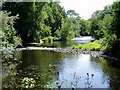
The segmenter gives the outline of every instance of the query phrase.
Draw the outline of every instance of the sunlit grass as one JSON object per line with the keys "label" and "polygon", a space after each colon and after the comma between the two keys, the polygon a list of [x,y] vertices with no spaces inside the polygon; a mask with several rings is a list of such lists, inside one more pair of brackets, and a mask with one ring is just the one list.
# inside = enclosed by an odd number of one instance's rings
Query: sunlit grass
{"label": "sunlit grass", "polygon": [[96,41],[85,44],[78,44],[73,46],[73,49],[80,49],[94,51],[100,51],[101,47],[101,43],[100,45],[99,40],[94,40]]}

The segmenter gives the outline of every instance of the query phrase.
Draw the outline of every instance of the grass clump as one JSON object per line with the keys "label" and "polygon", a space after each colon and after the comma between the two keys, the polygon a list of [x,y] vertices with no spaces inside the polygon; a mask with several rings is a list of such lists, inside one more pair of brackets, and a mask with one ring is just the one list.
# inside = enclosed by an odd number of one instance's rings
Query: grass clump
{"label": "grass clump", "polygon": [[94,51],[100,51],[101,47],[101,45],[99,41],[100,40],[96,40],[93,42],[88,43],[84,44],[78,44],[73,46],[73,49],[80,49]]}

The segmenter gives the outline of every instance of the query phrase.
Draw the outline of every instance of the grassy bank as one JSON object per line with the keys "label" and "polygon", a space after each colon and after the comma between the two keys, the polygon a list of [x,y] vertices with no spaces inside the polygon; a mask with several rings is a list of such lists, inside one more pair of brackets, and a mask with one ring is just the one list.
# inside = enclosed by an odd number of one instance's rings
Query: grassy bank
{"label": "grassy bank", "polygon": [[101,45],[99,41],[100,40],[96,40],[93,42],[88,43],[84,44],[81,44],[73,45],[73,49],[80,49],[94,51],[100,51],[101,47]]}

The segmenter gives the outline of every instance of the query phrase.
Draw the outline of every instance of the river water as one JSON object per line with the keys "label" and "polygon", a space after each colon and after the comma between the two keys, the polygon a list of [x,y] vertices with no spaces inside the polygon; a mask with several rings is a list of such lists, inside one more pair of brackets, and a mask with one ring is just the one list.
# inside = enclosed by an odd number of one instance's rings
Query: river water
{"label": "river water", "polygon": [[[116,61],[114,61],[102,58],[97,58],[93,57],[88,54],[76,54],[72,53],[58,52],[42,50],[24,50],[15,53],[18,61],[22,61],[15,69],[18,74],[17,77],[15,76],[14,78],[18,78],[16,79],[21,80],[25,77],[33,78],[36,82],[36,87],[42,87],[40,88],[47,87],[55,87],[60,86],[63,88],[73,88],[71,87],[78,88],[111,88],[115,90],[119,90],[120,88],[120,64]],[[66,47],[72,45],[71,43],[68,44],[59,42],[57,46],[58,47]],[[4,83],[5,83],[8,79],[5,79],[4,79]],[[6,75],[6,77],[5,78],[11,78]],[[13,80],[15,79],[10,79],[8,80]]]}

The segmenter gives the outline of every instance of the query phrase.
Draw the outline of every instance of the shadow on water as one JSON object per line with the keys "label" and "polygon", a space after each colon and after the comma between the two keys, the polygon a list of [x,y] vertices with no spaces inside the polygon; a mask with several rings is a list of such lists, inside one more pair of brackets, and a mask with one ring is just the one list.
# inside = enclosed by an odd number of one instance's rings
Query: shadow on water
{"label": "shadow on water", "polygon": [[[20,87],[22,83],[22,82],[25,77],[32,78],[36,81],[35,86],[35,87],[46,88],[56,87],[67,88],[111,88],[117,90],[117,88],[120,88],[120,67],[118,63],[119,62],[115,62],[101,58],[96,58],[86,54],[77,54],[65,53],[50,51],[31,50],[29,51],[25,50],[23,51],[17,52],[18,55],[19,52],[20,57],[18,60],[21,60],[21,63],[18,65],[14,65],[16,63],[13,63],[13,67],[14,66],[12,70],[9,71],[9,74],[11,71],[12,75],[6,75],[3,80],[4,84],[3,87],[5,86],[10,87],[10,85],[13,85],[13,87]],[[16,57],[17,58],[19,56],[16,56]],[[8,83],[6,82],[11,81]]]}
{"label": "shadow on water", "polygon": [[110,88],[112,88],[112,90],[118,90],[119,87],[120,89],[120,61],[107,60],[102,58],[95,58],[93,56],[91,60],[96,62],[99,63],[100,63],[101,67],[102,71],[103,69],[104,75],[102,76],[107,76],[106,80],[107,78],[108,81],[108,85],[109,83]]}
{"label": "shadow on water", "polygon": [[72,41],[66,41],[68,42],[64,41],[56,41],[49,43],[47,42],[43,43],[40,45],[38,46],[46,47],[50,47],[61,48],[65,48],[70,47],[76,44],[76,42]]}

